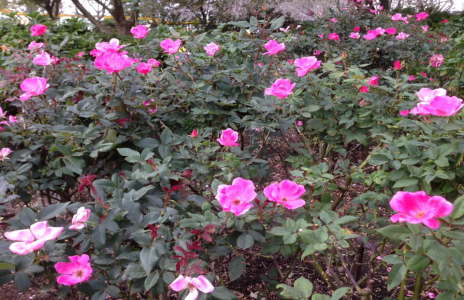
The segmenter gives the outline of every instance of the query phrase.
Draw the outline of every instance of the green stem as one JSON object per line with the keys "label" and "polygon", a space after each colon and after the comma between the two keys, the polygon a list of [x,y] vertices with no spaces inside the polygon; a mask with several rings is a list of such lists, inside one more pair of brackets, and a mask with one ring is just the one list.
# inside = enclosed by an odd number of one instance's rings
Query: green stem
{"label": "green stem", "polygon": [[405,300],[405,296],[406,280],[406,276],[401,282],[399,295],[398,296],[398,300]]}
{"label": "green stem", "polygon": [[416,279],[414,289],[414,295],[412,300],[420,300],[420,297],[422,289],[422,276],[420,272],[416,273]]}

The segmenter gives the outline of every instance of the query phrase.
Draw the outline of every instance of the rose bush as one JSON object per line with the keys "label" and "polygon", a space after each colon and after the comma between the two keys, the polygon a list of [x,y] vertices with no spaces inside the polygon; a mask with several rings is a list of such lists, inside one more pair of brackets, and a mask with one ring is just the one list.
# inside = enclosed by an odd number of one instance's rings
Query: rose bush
{"label": "rose bush", "polygon": [[[0,207],[0,212],[18,211],[1,222],[4,239],[0,240],[0,284],[14,280],[19,289],[27,289],[35,276],[43,276],[51,285],[58,284],[61,298],[78,291],[97,299],[115,298],[210,297],[234,300],[239,292],[267,298],[277,294],[288,299],[376,299],[380,297],[423,299],[433,294],[438,299],[462,299],[464,202],[461,179],[463,173],[462,96],[457,89],[445,89],[454,78],[441,75],[441,69],[447,66],[448,49],[456,47],[453,40],[445,42],[438,32],[423,31],[424,13],[418,18],[380,14],[354,8],[306,25],[282,30],[285,18],[231,22],[209,32],[193,32],[160,25],[156,28],[138,27],[122,41],[114,37],[94,38],[92,46],[63,50],[52,26],[42,36],[29,36],[2,55]],[[251,277],[260,284],[260,290],[238,289],[236,283]],[[443,65],[428,66],[429,58],[440,52],[444,57]],[[58,58],[49,64],[34,64],[34,56]],[[351,37],[351,32],[359,32],[359,39]],[[377,284],[374,278],[389,278]]]}

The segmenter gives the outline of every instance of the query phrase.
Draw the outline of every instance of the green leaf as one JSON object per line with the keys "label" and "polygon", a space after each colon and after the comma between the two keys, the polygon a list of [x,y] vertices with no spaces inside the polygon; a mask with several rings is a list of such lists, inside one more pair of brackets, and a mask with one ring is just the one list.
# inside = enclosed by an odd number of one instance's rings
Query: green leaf
{"label": "green leaf", "polygon": [[338,300],[342,298],[344,296],[350,291],[351,291],[351,288],[347,287],[341,287],[343,288],[339,288],[333,293],[331,298],[329,299],[332,300]]}
{"label": "green leaf", "polygon": [[5,270],[13,270],[15,269],[15,265],[13,264],[8,263],[4,262],[0,262],[0,271]]}
{"label": "green leaf", "polygon": [[280,236],[284,236],[290,233],[285,227],[282,227],[278,226],[280,227],[275,227],[271,229],[270,233],[274,235]]}
{"label": "green leaf", "polygon": [[233,300],[238,298],[228,289],[224,287],[220,286],[219,287],[215,287],[214,291],[211,294],[214,298],[222,300]]}
{"label": "green leaf", "polygon": [[420,271],[426,268],[430,263],[431,262],[430,259],[425,256],[417,254],[407,261],[407,265],[408,269],[416,272]]}
{"label": "green leaf", "polygon": [[253,246],[254,242],[253,236],[247,233],[243,233],[238,237],[237,242],[237,246],[242,249],[247,249]]}
{"label": "green leaf", "polygon": [[229,277],[230,281],[233,281],[239,278],[245,273],[246,269],[246,264],[244,258],[241,256],[236,256],[230,261],[228,269]]}
{"label": "green leaf", "polygon": [[64,203],[59,203],[50,205],[41,210],[38,217],[39,220],[47,220],[55,217],[61,214],[66,211],[66,209],[69,204],[68,202]]}
{"label": "green leaf", "polygon": [[160,276],[158,271],[156,271],[154,272],[149,274],[146,278],[144,284],[145,291],[149,291],[157,282],[158,281]]}
{"label": "green leaf", "polygon": [[141,250],[140,255],[140,260],[142,268],[144,269],[147,275],[149,275],[153,267],[158,260],[159,258],[156,252],[156,248],[153,246],[149,247],[145,247]]}
{"label": "green leaf", "polygon": [[294,283],[294,287],[299,290],[302,294],[304,298],[309,298],[311,295],[313,291],[313,286],[312,282],[307,279],[303,277],[299,277]]}
{"label": "green leaf", "polygon": [[124,156],[127,162],[134,163],[140,161],[140,153],[136,151],[129,148],[118,148],[117,150],[121,156]]}
{"label": "green leaf", "polygon": [[413,178],[408,178],[404,179],[401,179],[394,183],[393,188],[402,188],[412,186],[414,186],[418,184],[418,180]]}
{"label": "green leaf", "polygon": [[409,229],[405,226],[399,224],[395,224],[393,225],[389,225],[380,229],[377,230],[380,234],[388,238],[396,240],[403,240],[408,237],[410,233]]}
{"label": "green leaf", "polygon": [[83,168],[85,165],[85,161],[82,159],[75,157],[64,157],[63,160],[64,163],[66,168],[72,172],[77,174],[80,175],[82,174]]}
{"label": "green leaf", "polygon": [[275,287],[283,290],[279,293],[283,298],[290,299],[301,300],[305,300],[308,298],[305,298],[303,294],[300,290],[293,287],[289,286],[285,284],[279,284]]}
{"label": "green leaf", "polygon": [[280,17],[275,19],[274,18],[271,22],[270,28],[271,30],[275,30],[281,28],[285,22],[285,17],[283,16]]}
{"label": "green leaf", "polygon": [[31,283],[31,282],[28,275],[26,273],[22,272],[18,272],[16,273],[15,274],[15,283],[18,289],[22,291],[24,291],[28,289],[30,287]]}
{"label": "green leaf", "polygon": [[394,288],[398,286],[400,283],[405,277],[407,272],[407,268],[406,265],[402,264],[397,264],[392,267],[392,271],[389,273],[388,280],[387,288],[389,292],[390,291]]}
{"label": "green leaf", "polygon": [[311,298],[311,300],[331,300],[330,296],[321,294],[314,294]]}
{"label": "green leaf", "polygon": [[453,211],[451,215],[451,218],[455,220],[461,218],[463,215],[464,217],[464,195],[459,197],[453,202],[454,207]]}

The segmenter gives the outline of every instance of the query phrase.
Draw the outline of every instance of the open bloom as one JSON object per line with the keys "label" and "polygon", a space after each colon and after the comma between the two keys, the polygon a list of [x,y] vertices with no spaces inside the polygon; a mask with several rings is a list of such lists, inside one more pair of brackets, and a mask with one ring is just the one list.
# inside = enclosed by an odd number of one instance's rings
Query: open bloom
{"label": "open bloom", "polygon": [[453,204],[449,202],[444,198],[440,196],[429,196],[424,191],[410,192],[398,191],[390,201],[390,207],[398,213],[391,216],[390,219],[393,223],[400,222],[405,222],[413,224],[419,224],[421,223],[432,229],[437,229],[441,226],[438,218],[442,218],[450,215],[453,209]]}
{"label": "open bloom", "polygon": [[138,25],[136,26],[131,28],[130,32],[134,38],[138,39],[142,39],[146,37],[149,33],[149,31],[150,31],[148,27],[144,25]]}
{"label": "open bloom", "polygon": [[185,300],[195,300],[198,298],[199,294],[198,290],[204,293],[210,293],[214,291],[214,287],[211,283],[205,276],[201,275],[195,278],[187,276],[179,275],[169,286],[173,291],[179,292],[185,289],[190,290]]}
{"label": "open bloom", "polygon": [[305,193],[305,189],[303,185],[300,185],[292,181],[288,180],[284,180],[278,183],[273,183],[269,185],[264,188],[264,194],[270,201],[275,202],[282,205],[288,209],[292,210],[301,207],[305,205],[305,201],[300,197]]}
{"label": "open bloom", "polygon": [[407,17],[403,17],[401,13],[397,13],[393,15],[392,14],[391,20],[396,21],[400,21],[407,22]]}
{"label": "open bloom", "polygon": [[272,95],[280,99],[284,99],[286,98],[293,93],[293,90],[296,84],[291,82],[291,80],[282,78],[280,78],[275,81],[270,88],[266,88],[265,91],[265,95]]}
{"label": "open bloom", "polygon": [[406,33],[402,32],[400,32],[400,34],[399,32],[395,38],[397,40],[403,40],[407,39],[410,35]]}
{"label": "open bloom", "polygon": [[52,64],[52,58],[47,52],[43,51],[35,56],[32,61],[33,64],[43,66],[47,66],[51,64]]}
{"label": "open bloom", "polygon": [[330,40],[334,40],[339,41],[340,39],[339,35],[336,33],[329,33],[327,37],[329,41]]}
{"label": "open bloom", "polygon": [[13,253],[20,255],[26,255],[40,249],[44,246],[47,241],[56,239],[59,235],[60,236],[64,229],[63,227],[49,227],[47,221],[43,221],[32,224],[29,229],[25,229],[12,231],[4,233],[5,238],[15,242],[10,245],[9,248]]}
{"label": "open bloom", "polygon": [[429,62],[430,66],[437,68],[441,66],[444,62],[444,56],[440,54],[434,54],[434,55],[430,57]]}
{"label": "open bloom", "polygon": [[152,71],[152,65],[148,63],[139,63],[136,68],[136,71],[141,74],[145,75]]}
{"label": "open bloom", "polygon": [[69,262],[59,262],[55,264],[55,270],[62,275],[57,277],[57,283],[63,285],[69,286],[81,283],[89,280],[92,274],[93,270],[90,263],[90,257],[86,254],[81,255],[69,256]]}
{"label": "open bloom", "polygon": [[72,219],[72,225],[68,227],[70,228],[68,229],[75,230],[80,230],[84,228],[89,218],[90,218],[91,210],[84,207],[80,207],[75,214]]}
{"label": "open bloom", "polygon": [[368,93],[369,91],[369,87],[367,86],[362,86],[359,88],[359,92],[362,93]]}
{"label": "open bloom", "polygon": [[40,24],[35,24],[30,27],[31,36],[40,36],[46,33],[48,27],[46,25]]}
{"label": "open bloom", "polygon": [[395,35],[397,33],[397,29],[394,27],[390,27],[385,29],[385,33],[389,34],[390,35]]}
{"label": "open bloom", "polygon": [[448,116],[451,116],[459,112],[459,111],[464,105],[463,100],[455,96],[451,97],[446,95],[446,89],[436,89],[422,88],[415,94],[419,97],[419,102],[413,109],[400,112],[401,115],[406,116],[407,114],[420,115]]}
{"label": "open bloom", "polygon": [[225,129],[227,130],[222,130],[221,133],[220,138],[216,140],[221,144],[221,145],[231,147],[235,147],[240,145],[237,143],[239,136],[238,132],[237,132],[230,128]]}
{"label": "open bloom", "polygon": [[238,177],[233,180],[232,185],[219,185],[217,191],[216,197],[224,212],[231,212],[237,216],[243,215],[244,214],[253,207],[252,201],[256,198],[257,194],[256,195],[254,183],[250,180],[245,179]]}
{"label": "open bloom", "polygon": [[105,70],[109,74],[116,73],[121,71],[127,68],[131,67],[135,60],[127,56],[125,52],[112,51],[108,51],[96,57],[94,64],[95,67],[100,70]]}
{"label": "open bloom", "polygon": [[377,38],[378,36],[378,35],[377,31],[373,30],[369,30],[368,33],[364,34],[363,37],[366,40],[373,40]]}
{"label": "open bloom", "polygon": [[401,70],[403,66],[402,67],[402,62],[399,60],[397,60],[393,62],[393,69],[396,70]]}
{"label": "open bloom", "polygon": [[32,51],[40,49],[45,45],[43,43],[39,42],[32,41],[28,46],[28,50]]}
{"label": "open bloom", "polygon": [[379,85],[379,81],[380,77],[378,76],[373,76],[369,78],[368,81],[368,85],[374,86],[378,86]]}
{"label": "open bloom", "polygon": [[156,67],[155,68],[160,66],[161,64],[158,60],[151,58],[147,60],[147,63],[151,65],[152,67]]}
{"label": "open bloom", "polygon": [[264,48],[268,51],[263,54],[265,55],[275,55],[285,50],[286,48],[284,43],[280,43],[275,40],[269,40],[264,46]]}
{"label": "open bloom", "polygon": [[212,42],[203,47],[208,56],[214,56],[221,48],[220,46],[213,42]]}
{"label": "open bloom", "polygon": [[20,99],[21,101],[25,101],[29,99],[34,96],[37,96],[43,94],[47,90],[49,86],[47,83],[47,79],[42,77],[30,77],[32,78],[27,78],[20,84],[20,88],[24,93],[20,95]]}
{"label": "open bloom", "polygon": [[294,64],[296,67],[296,72],[298,77],[302,77],[306,75],[310,71],[318,69],[320,67],[321,63],[315,56],[311,56],[307,57],[304,57],[295,59]]}
{"label": "open bloom", "polygon": [[175,40],[175,41],[171,39],[166,39],[160,42],[160,47],[163,49],[165,53],[169,54],[173,54],[177,53],[182,43],[183,42],[179,39]]}
{"label": "open bloom", "polygon": [[421,21],[426,19],[430,16],[429,15],[427,12],[420,12],[421,13],[417,13],[415,16],[417,21]]}
{"label": "open bloom", "polygon": [[360,36],[359,32],[351,32],[349,36],[350,38],[355,39],[359,39],[360,37]]}
{"label": "open bloom", "polygon": [[2,161],[8,158],[9,154],[13,153],[11,152],[13,151],[9,148],[1,148],[0,151],[0,161]]}

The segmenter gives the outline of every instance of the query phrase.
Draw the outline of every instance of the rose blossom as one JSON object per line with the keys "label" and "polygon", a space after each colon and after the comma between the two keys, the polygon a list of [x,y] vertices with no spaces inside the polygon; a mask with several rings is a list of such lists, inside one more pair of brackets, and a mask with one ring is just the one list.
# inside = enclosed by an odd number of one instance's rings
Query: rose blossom
{"label": "rose blossom", "polygon": [[407,39],[410,35],[406,33],[402,32],[401,32],[394,38],[397,40],[403,40]]}
{"label": "rose blossom", "polygon": [[182,44],[182,41],[179,39],[175,40],[175,41],[171,39],[166,39],[160,42],[160,46],[164,51],[165,53],[169,54],[173,54],[177,53],[179,49]]}
{"label": "rose blossom", "polygon": [[141,74],[145,75],[152,71],[152,65],[148,63],[139,63],[136,68],[136,71]]}
{"label": "rose blossom", "polygon": [[303,206],[306,204],[305,200],[301,199],[301,196],[305,193],[305,189],[303,185],[300,185],[292,181],[288,180],[284,180],[277,183],[273,183],[265,187],[263,192],[266,197],[269,201],[275,202],[282,205],[288,209],[292,210]]}
{"label": "rose blossom", "polygon": [[360,37],[360,36],[359,32],[351,32],[349,36],[350,38],[355,39],[359,39]]}
{"label": "rose blossom", "polygon": [[0,151],[0,161],[2,161],[6,159],[8,159],[8,157],[12,152],[13,151],[9,148],[1,148]]}
{"label": "rose blossom", "polygon": [[222,184],[218,186],[216,197],[224,212],[232,212],[235,216],[239,216],[244,214],[248,211],[253,207],[252,201],[256,198],[257,194],[256,195],[254,183],[250,180],[245,179],[238,177],[233,180],[231,185],[226,185]]}
{"label": "rose blossom", "polygon": [[221,49],[220,46],[213,42],[212,42],[203,47],[208,56],[213,56]]}
{"label": "rose blossom", "polygon": [[93,270],[90,263],[90,257],[86,254],[81,255],[69,256],[69,262],[59,262],[55,264],[55,270],[61,275],[57,277],[57,283],[61,285],[69,286],[78,284],[85,281],[89,280],[92,274]]}
{"label": "rose blossom", "polygon": [[293,93],[293,90],[296,84],[291,82],[289,79],[280,78],[275,81],[270,88],[266,88],[265,91],[265,95],[272,95],[278,98],[279,99],[284,99],[288,97],[289,95]]}
{"label": "rose blossom", "polygon": [[44,51],[39,54],[38,54],[33,58],[32,63],[36,65],[43,66],[47,66],[51,64],[52,64],[52,57],[46,52]]}
{"label": "rose blossom", "polygon": [[240,145],[237,143],[239,136],[238,132],[237,132],[230,128],[225,129],[227,130],[222,130],[221,133],[220,138],[216,140],[221,144],[221,145],[229,147],[236,147]]}
{"label": "rose blossom", "polygon": [[296,67],[296,72],[298,77],[302,77],[306,75],[309,72],[317,69],[320,67],[321,63],[315,56],[311,56],[307,57],[304,57],[295,59],[294,64]]}
{"label": "rose blossom", "polygon": [[46,32],[48,28],[46,25],[40,24],[35,24],[30,27],[31,36],[40,36],[46,33]]}
{"label": "rose blossom", "polygon": [[327,40],[334,40],[339,41],[340,39],[339,35],[336,33],[329,33],[327,38],[329,39]]}
{"label": "rose blossom", "polygon": [[195,300],[198,298],[199,294],[198,290],[204,293],[210,293],[214,291],[214,287],[211,283],[205,276],[201,275],[195,278],[187,276],[179,275],[169,286],[173,291],[179,292],[185,289],[189,289],[189,292],[185,299],[186,300]]}
{"label": "rose blossom", "polygon": [[430,56],[429,62],[430,66],[437,68],[441,66],[444,62],[444,56],[440,54],[434,54],[431,58]]}
{"label": "rose blossom", "polygon": [[80,207],[75,214],[72,219],[72,225],[68,227],[70,228],[68,229],[75,230],[80,230],[84,228],[89,218],[90,218],[91,210],[84,207]]}
{"label": "rose blossom", "polygon": [[139,39],[143,39],[148,35],[150,30],[147,26],[143,25],[138,25],[136,26],[131,28],[130,32],[134,38]]}
{"label": "rose blossom", "polygon": [[275,55],[285,50],[286,48],[284,43],[280,43],[275,40],[269,40],[264,46],[264,48],[268,51],[263,54],[266,55],[271,55],[269,56]]}
{"label": "rose blossom", "polygon": [[28,50],[32,51],[40,49],[44,46],[44,43],[32,41],[28,46]]}
{"label": "rose blossom", "polygon": [[47,83],[47,79],[42,77],[30,77],[32,78],[27,78],[20,84],[20,88],[24,93],[20,95],[20,100],[23,101],[29,100],[31,97],[36,96],[43,94],[47,90],[49,86]]}

